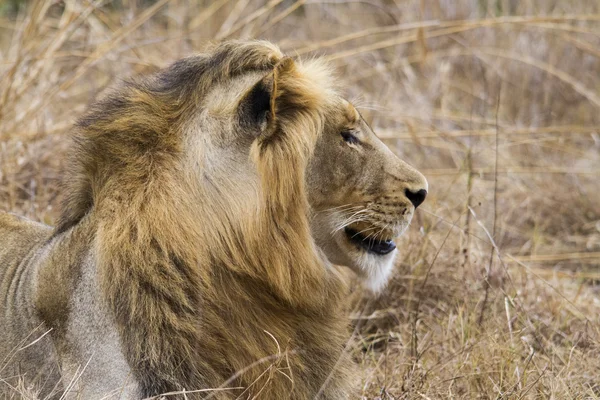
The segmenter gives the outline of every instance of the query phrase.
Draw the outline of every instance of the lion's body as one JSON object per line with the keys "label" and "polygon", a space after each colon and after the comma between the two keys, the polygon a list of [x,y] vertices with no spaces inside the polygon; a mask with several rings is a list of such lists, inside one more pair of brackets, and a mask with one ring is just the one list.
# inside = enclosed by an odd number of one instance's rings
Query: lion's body
{"label": "lion's body", "polygon": [[[346,287],[326,254],[342,251],[313,237],[339,234],[318,221],[338,180],[348,180],[336,165],[326,174],[312,156],[318,144],[334,146],[356,158],[350,173],[361,174],[360,161],[378,159],[370,165],[382,189],[365,179],[369,187],[354,190],[369,208],[382,235],[393,228],[399,234],[411,219],[413,210],[403,192],[423,186],[425,178],[393,156],[374,136],[352,107],[328,87],[329,75],[318,63],[298,64],[283,56],[275,46],[262,42],[229,42],[209,53],[179,61],[153,78],[130,83],[93,106],[79,123],[65,183],[61,217],[55,229],[0,214],[0,303],[9,332],[0,345],[0,361],[16,347],[18,351],[5,368],[13,374],[35,370],[44,376],[43,385],[28,372],[23,377],[48,395],[59,366],[63,390],[87,400],[105,397],[133,399],[186,390],[187,398],[342,399],[355,397],[353,367],[345,348],[348,339],[347,320],[343,313]],[[381,287],[390,270],[393,256],[367,254],[359,257],[363,275],[376,277],[374,287]],[[364,141],[362,149],[347,146],[336,132],[354,128]],[[349,238],[345,238],[347,251],[362,252]],[[356,180],[345,184],[346,190],[362,183]]]}

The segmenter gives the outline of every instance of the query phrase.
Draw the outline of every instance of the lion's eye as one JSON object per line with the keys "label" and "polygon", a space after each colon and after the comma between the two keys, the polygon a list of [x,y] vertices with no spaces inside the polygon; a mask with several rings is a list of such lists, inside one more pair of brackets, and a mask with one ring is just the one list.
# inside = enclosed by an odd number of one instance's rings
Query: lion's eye
{"label": "lion's eye", "polygon": [[354,145],[359,144],[359,140],[352,132],[346,131],[342,131],[340,134],[345,142],[349,144],[353,144]]}

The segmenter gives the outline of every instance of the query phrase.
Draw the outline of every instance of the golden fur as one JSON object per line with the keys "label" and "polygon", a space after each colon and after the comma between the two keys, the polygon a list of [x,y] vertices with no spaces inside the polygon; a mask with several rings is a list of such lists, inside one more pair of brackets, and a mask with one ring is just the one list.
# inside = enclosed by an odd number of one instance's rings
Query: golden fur
{"label": "golden fur", "polygon": [[[294,62],[267,42],[227,42],[206,53],[180,61],[152,78],[128,83],[92,107],[80,121],[65,183],[65,196],[59,223],[51,236],[40,234],[39,244],[23,268],[37,276],[30,319],[51,330],[50,336],[65,378],[95,354],[88,349],[106,342],[104,351],[114,355],[114,363],[93,361],[78,382],[80,394],[88,399],[126,386],[125,397],[146,397],[166,392],[224,387],[238,388],[186,396],[224,398],[311,399],[318,395],[325,399],[353,398],[352,366],[343,350],[348,334],[343,312],[345,287],[315,238],[315,214],[319,208],[315,189],[314,153],[325,132],[339,130],[339,125],[359,125],[360,115],[330,88],[327,68],[317,62]],[[402,164],[405,185],[424,185],[421,175]],[[120,379],[109,386],[98,375]],[[8,252],[0,253],[0,266],[5,266]],[[0,224],[0,237],[12,233]],[[393,192],[382,186],[377,196]]]}

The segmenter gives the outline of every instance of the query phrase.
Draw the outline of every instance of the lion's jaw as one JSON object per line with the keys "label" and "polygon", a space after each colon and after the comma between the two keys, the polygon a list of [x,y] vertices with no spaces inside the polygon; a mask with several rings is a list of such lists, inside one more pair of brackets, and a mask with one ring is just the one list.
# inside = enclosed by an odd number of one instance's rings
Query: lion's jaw
{"label": "lion's jaw", "polygon": [[[363,286],[375,293],[380,292],[385,286],[392,271],[398,251],[395,247],[386,254],[375,254],[362,247],[352,240],[353,233],[349,233],[345,228],[339,228],[349,216],[335,211],[314,219],[312,232],[317,244],[323,251],[330,262],[334,264],[348,267],[361,279]],[[399,236],[408,228],[408,223],[397,226],[402,228],[395,230],[394,238]]]}

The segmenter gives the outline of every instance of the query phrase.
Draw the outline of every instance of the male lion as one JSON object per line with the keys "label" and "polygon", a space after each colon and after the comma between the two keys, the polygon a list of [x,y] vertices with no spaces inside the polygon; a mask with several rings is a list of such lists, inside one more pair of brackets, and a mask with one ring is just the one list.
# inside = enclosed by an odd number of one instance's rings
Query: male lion
{"label": "male lion", "polygon": [[61,216],[55,229],[0,213],[0,299],[1,313],[0,374],[9,384],[16,375],[44,396],[53,391],[84,399],[115,398],[137,399],[167,392],[188,391],[186,398],[353,399],[352,364],[343,348],[349,336],[343,311],[346,289],[333,264],[351,267],[371,290],[380,291],[389,276],[396,251],[392,239],[405,230],[428,188],[424,176],[396,157],[378,139],[357,111],[331,87],[332,77],[320,61],[292,61],[267,41],[226,42],[206,53],[179,61],[151,78],[128,83],[99,102],[79,121],[65,184]]}

